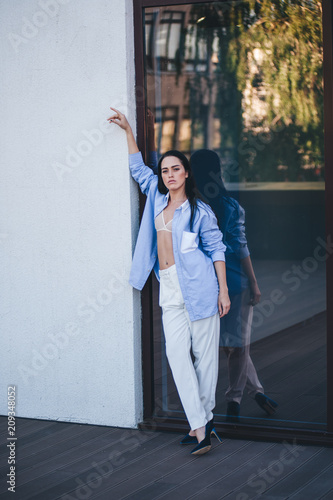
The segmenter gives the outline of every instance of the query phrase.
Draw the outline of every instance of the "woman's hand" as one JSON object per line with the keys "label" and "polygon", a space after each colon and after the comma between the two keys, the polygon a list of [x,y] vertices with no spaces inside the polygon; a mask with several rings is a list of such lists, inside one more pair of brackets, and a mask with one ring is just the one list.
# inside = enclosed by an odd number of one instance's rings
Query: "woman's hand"
{"label": "woman's hand", "polygon": [[224,261],[214,261],[214,266],[218,281],[219,287],[218,304],[219,314],[221,318],[229,312],[230,308],[230,300],[228,292],[227,284],[226,279],[226,266]]}
{"label": "woman's hand", "polygon": [[257,283],[250,256],[249,254],[246,258],[242,259],[241,260],[241,264],[245,273],[249,280],[250,286],[250,293],[251,297],[249,302],[249,306],[250,305],[254,306],[259,303],[261,297],[261,293]]}
{"label": "woman's hand", "polygon": [[110,107],[111,110],[115,112],[115,114],[108,118],[109,123],[114,123],[127,132],[126,133],[129,154],[133,154],[139,152],[138,146],[137,145],[130,125],[125,115],[118,110],[114,108]]}
{"label": "woman's hand", "polygon": [[256,281],[250,284],[251,299],[250,300],[250,305],[254,306],[259,303],[261,297],[261,293],[257,283]]}
{"label": "woman's hand", "polygon": [[218,300],[218,306],[220,318],[221,318],[227,314],[228,314],[231,305],[229,295],[227,290],[221,289],[219,293]]}
{"label": "woman's hand", "polygon": [[114,123],[118,125],[121,128],[127,131],[131,129],[131,128],[127,119],[125,115],[123,114],[118,110],[114,108],[110,107],[111,110],[115,112],[115,114],[108,118],[109,123]]}

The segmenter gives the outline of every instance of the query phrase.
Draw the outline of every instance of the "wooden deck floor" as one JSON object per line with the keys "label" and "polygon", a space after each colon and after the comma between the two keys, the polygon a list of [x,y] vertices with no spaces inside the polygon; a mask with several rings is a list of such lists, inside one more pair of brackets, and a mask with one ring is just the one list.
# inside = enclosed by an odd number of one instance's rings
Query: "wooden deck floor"
{"label": "wooden deck floor", "polygon": [[110,500],[184,500],[191,499],[218,500],[248,500],[252,499],[277,500],[331,500],[333,496],[333,448],[277,443],[226,439],[220,444],[214,439],[213,448],[209,453],[200,457],[190,456],[190,448],[179,445],[180,435],[174,433],[145,431],[25,419],[17,419],[17,433],[16,494],[7,493],[6,476],[8,472],[6,440],[7,418],[0,417],[1,439],[1,476],[0,499],[15,498],[19,500],[71,500],[75,499]]}

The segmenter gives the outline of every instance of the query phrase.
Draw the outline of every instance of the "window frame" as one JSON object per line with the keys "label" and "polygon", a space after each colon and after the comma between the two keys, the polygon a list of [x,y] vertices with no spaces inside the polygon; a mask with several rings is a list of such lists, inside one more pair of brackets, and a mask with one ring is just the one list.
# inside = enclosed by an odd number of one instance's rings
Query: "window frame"
{"label": "window frame", "polygon": [[[320,445],[333,445],[333,383],[329,384],[333,379],[333,257],[330,253],[326,263],[327,329],[327,431],[300,429],[291,429],[273,426],[261,427],[255,425],[241,424],[216,423],[217,429],[223,432],[226,437],[234,437],[246,439],[261,439],[279,441],[297,439],[298,443],[308,443]],[[322,20],[323,26],[323,38],[324,56],[323,61],[324,83],[325,173],[326,211],[326,234],[329,254],[329,243],[333,237],[333,170],[333,114],[333,8],[331,0],[322,0],[323,12]],[[174,431],[184,431],[188,429],[187,421],[183,418],[159,417],[153,416],[154,410],[154,355],[153,351],[152,276],[150,276],[142,292],[141,298],[142,312],[142,348],[144,421],[139,424],[140,428]],[[145,60],[144,51],[145,43],[143,25],[143,12],[145,8],[152,7],[174,6],[187,4],[218,3],[229,0],[175,0],[133,0],[136,86],[137,122],[137,142],[140,150],[145,158],[147,152],[146,147],[145,84]],[[140,214],[142,214],[145,201],[145,197],[140,194]]]}

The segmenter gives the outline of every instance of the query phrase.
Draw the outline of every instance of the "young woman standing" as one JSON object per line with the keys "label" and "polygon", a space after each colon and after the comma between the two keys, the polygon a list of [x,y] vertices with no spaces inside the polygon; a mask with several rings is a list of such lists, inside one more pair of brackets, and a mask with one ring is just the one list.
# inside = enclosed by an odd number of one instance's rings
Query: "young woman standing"
{"label": "young woman standing", "polygon": [[[160,284],[159,303],[162,309],[162,321],[166,344],[166,354],[183,407],[191,429],[188,435],[182,440],[182,444],[197,444],[191,453],[197,455],[205,453],[211,448],[210,435],[215,432],[212,411],[215,406],[215,396],[218,373],[219,330],[220,318],[229,313],[230,303],[226,281],[224,246],[215,216],[209,206],[197,198],[194,182],[188,160],[183,154],[177,151],[169,151],[159,159],[157,176],[144,163],[125,115],[111,107],[114,114],[107,120],[116,124],[126,132],[131,174],[138,183],[142,192],[147,195],[147,199],[134,254],[130,278],[131,285],[141,291],[153,267]],[[195,358],[192,363],[191,350]]]}
{"label": "young woman standing", "polygon": [[[223,240],[226,247],[226,274],[231,303],[229,315],[221,319],[221,328],[220,343],[223,348],[227,357],[229,386],[226,392],[227,408],[227,422],[240,422],[240,406],[245,389],[268,415],[272,415],[276,412],[278,404],[266,395],[250,355],[250,351],[253,315],[253,306],[259,303],[261,295],[253,268],[245,232],[245,211],[237,201],[228,194],[221,177],[222,167],[218,154],[214,151],[202,148],[191,155],[191,168],[196,181],[197,188],[213,209],[219,221],[219,226],[223,234]],[[212,178],[215,182],[212,186]]]}

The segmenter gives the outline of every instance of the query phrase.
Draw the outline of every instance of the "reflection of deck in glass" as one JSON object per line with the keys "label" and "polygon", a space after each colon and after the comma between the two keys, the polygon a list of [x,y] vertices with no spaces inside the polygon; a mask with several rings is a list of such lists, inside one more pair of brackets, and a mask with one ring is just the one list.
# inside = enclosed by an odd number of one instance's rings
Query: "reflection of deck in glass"
{"label": "reflection of deck in glass", "polygon": [[[251,356],[261,381],[267,393],[279,403],[279,410],[275,416],[267,418],[257,404],[244,393],[241,407],[242,423],[320,429],[324,429],[326,420],[326,312],[319,313],[301,323],[295,324],[297,317],[295,316],[294,326],[279,331],[253,343],[251,347]],[[181,405],[164,352],[163,334],[161,328],[161,312],[156,300],[154,306],[154,365],[155,398],[163,403],[163,414],[178,417],[184,417]],[[224,394],[227,384],[227,378],[226,357],[221,350],[220,359],[219,380],[217,389],[215,414],[217,421],[224,421],[226,406]],[[308,304],[300,299],[298,306],[306,316],[306,311]],[[154,278],[155,297],[158,284]],[[317,304],[318,312],[324,304]],[[281,317],[286,307],[280,306],[283,310]]]}

